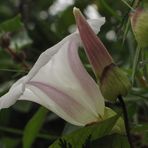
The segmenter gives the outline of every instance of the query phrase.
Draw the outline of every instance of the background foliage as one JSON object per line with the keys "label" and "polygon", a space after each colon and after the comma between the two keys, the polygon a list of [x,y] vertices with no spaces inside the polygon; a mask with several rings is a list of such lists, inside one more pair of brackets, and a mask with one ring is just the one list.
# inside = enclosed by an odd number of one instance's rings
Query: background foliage
{"label": "background foliage", "polygon": [[[106,17],[106,24],[101,29],[99,36],[116,62],[122,69],[128,73],[129,79],[132,79],[133,65],[133,61],[137,46],[136,42],[131,29],[129,18],[130,8],[123,2],[126,2],[130,5],[139,5],[142,7],[147,8],[148,5],[147,0],[135,1],[137,0],[128,0],[124,1],[120,0],[116,1],[112,0],[69,0],[65,1],[59,0],[1,0],[0,3],[0,81],[0,95],[3,95],[16,80],[27,73],[29,69],[24,65],[32,66],[42,51],[54,45],[67,35],[73,30],[75,22],[72,12],[72,8],[75,6],[80,8],[83,13],[89,18],[94,17],[99,14]],[[63,135],[70,133],[78,128],[67,123],[46,109],[34,103],[20,101],[8,109],[4,109],[0,111],[0,148],[18,148],[22,147],[26,148],[33,147],[37,148],[46,147],[52,144],[55,140]],[[148,146],[148,87],[148,75],[147,66],[148,50],[145,49],[141,51],[139,58],[137,58],[138,63],[137,68],[135,71],[135,78],[132,89],[129,94],[125,99],[131,124],[132,136],[135,146],[143,148]],[[114,134],[113,137],[118,138],[115,142],[111,136],[102,137],[102,138],[96,142],[107,148],[104,141],[107,139],[111,142],[114,147],[119,147],[120,136]],[[121,110],[120,106],[118,103],[111,106],[117,112]],[[85,58],[82,52],[82,61]],[[66,143],[61,140],[62,145]]]}

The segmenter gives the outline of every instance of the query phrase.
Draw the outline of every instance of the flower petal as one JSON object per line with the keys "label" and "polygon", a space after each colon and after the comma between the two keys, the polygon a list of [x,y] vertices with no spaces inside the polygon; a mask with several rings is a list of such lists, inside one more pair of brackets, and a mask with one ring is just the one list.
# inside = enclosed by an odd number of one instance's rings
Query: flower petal
{"label": "flower petal", "polygon": [[72,70],[72,71],[77,79],[78,79],[79,83],[80,84],[84,92],[88,95],[81,99],[84,99],[84,101],[88,101],[87,102],[95,111],[96,112],[101,116],[103,116],[104,112],[104,99],[102,95],[99,87],[94,80],[90,76],[85,69],[81,61],[80,60],[78,53],[78,48],[76,43],[72,42],[68,51],[68,55],[70,66]]}
{"label": "flower petal", "polygon": [[[78,39],[77,40],[79,39],[79,42],[81,42],[79,35],[78,29],[77,31],[66,37],[58,43],[52,47],[48,49],[41,54],[36,62],[28,74],[28,77],[27,81],[31,79],[38,71],[38,70],[50,60],[54,54],[55,54],[59,51],[60,47],[68,41],[73,40],[73,38],[76,38],[76,35]],[[89,24],[92,29],[96,34],[100,31],[100,27],[105,23],[105,18],[103,17],[96,19],[89,19],[87,20]]]}
{"label": "flower petal", "polygon": [[[54,103],[56,102],[52,101],[52,99],[51,99],[42,92],[41,91],[41,90],[36,87],[33,88],[33,84],[32,86],[30,85],[28,85],[25,89],[24,93],[22,93],[24,94],[20,96],[19,100],[25,100],[34,102],[39,104],[45,107],[55,113],[59,116],[66,120],[67,121],[75,125],[82,126],[84,126],[84,123],[81,123],[77,121],[73,118],[70,116],[65,112],[61,109],[61,107]],[[38,92],[37,95],[34,93]],[[41,94],[41,98],[40,96]]]}
{"label": "flower petal", "polygon": [[24,78],[24,77],[20,79],[15,83],[14,83],[8,93],[7,93],[1,97],[0,98],[0,109],[5,108],[7,108],[14,104],[21,95],[22,95],[23,91],[23,84],[21,83]]}
{"label": "flower petal", "polygon": [[77,33],[75,32],[70,35],[66,37],[58,43],[52,47],[48,49],[41,54],[36,62],[32,68],[29,72],[27,76],[26,82],[27,81],[28,81],[38,72],[41,67],[45,65],[49,60],[50,62],[50,60],[54,54],[56,54],[60,49],[63,44],[69,40],[73,40],[73,37],[74,39],[76,35],[78,37]]}
{"label": "flower petal", "polygon": [[33,82],[29,82],[27,88],[29,88],[35,94],[39,97],[42,103],[47,108],[54,112],[65,120],[71,123],[76,125],[83,126],[91,122],[95,122],[98,121],[97,117],[93,115],[90,111],[78,102],[71,97],[59,90],[53,87],[43,83],[39,82],[35,82],[31,81]]}
{"label": "flower petal", "polygon": [[[68,118],[70,117],[80,124],[87,124],[94,121],[99,120],[99,115],[103,117],[104,109],[104,100],[98,87],[94,80],[92,79],[84,68],[79,58],[78,53],[78,48],[79,42],[76,37],[74,41],[67,41],[61,48],[51,59],[48,63],[41,68],[38,72],[30,81],[26,87],[30,89],[35,94],[40,98],[40,102],[36,101],[42,105],[43,105],[51,110],[69,122],[74,121]],[[59,110],[60,107],[60,112]]]}

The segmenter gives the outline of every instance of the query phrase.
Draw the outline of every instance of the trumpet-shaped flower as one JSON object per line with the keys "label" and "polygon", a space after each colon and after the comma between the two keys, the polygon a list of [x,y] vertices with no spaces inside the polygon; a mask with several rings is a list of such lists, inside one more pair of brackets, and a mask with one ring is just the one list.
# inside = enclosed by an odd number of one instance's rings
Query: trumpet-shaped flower
{"label": "trumpet-shaped flower", "polygon": [[[96,83],[87,72],[84,67],[80,60],[78,52],[79,46],[82,46],[81,40],[78,30],[65,38],[60,42],[54,46],[48,49],[42,53],[33,67],[28,74],[20,79],[10,88],[9,92],[0,98],[0,109],[9,107],[14,104],[18,100],[27,100],[35,102],[43,106],[52,111],[58,115],[62,118],[71,123],[76,125],[83,126],[87,124],[101,120],[103,118],[105,106],[104,103],[104,99],[102,95],[98,85]],[[102,25],[104,24],[105,20],[104,18],[100,18],[97,20],[88,20],[89,24],[95,33],[97,33]]]}

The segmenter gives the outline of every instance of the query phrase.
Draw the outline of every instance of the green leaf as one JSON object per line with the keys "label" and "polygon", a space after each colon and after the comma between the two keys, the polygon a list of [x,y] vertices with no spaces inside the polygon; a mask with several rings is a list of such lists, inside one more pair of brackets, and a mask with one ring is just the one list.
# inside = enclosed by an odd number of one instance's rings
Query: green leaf
{"label": "green leaf", "polygon": [[113,135],[109,135],[99,139],[92,143],[91,145],[93,145],[93,148],[99,148],[97,147],[104,148],[130,148],[130,145],[129,144],[126,136],[118,134],[111,134]]}
{"label": "green leaf", "polygon": [[10,137],[12,138],[8,137],[3,137],[5,138],[1,138],[0,141],[1,143],[2,141],[2,146],[0,145],[1,148],[16,148],[20,142],[20,139],[18,138],[14,138]]}
{"label": "green leaf", "polygon": [[130,23],[129,19],[128,19],[125,26],[125,30],[123,36],[122,45],[124,45],[126,38],[130,28]]}
{"label": "green leaf", "polygon": [[29,102],[23,101],[19,101],[21,102],[17,102],[13,107],[14,109],[20,112],[25,113],[29,112],[32,106],[32,103],[28,101]]}
{"label": "green leaf", "polygon": [[20,15],[15,16],[14,18],[7,20],[4,22],[0,24],[0,32],[12,32],[17,30],[23,27],[23,23],[21,21]]}
{"label": "green leaf", "polygon": [[99,0],[101,1],[97,1],[103,6],[103,9],[107,11],[110,15],[114,16],[117,20],[121,22],[122,21],[121,18],[116,12],[113,8],[113,7],[110,6],[110,4],[107,4],[109,3],[104,0]]}
{"label": "green leaf", "polygon": [[119,117],[119,115],[115,115],[117,116],[114,116],[108,119],[101,122],[97,123],[93,125],[84,127],[68,135],[64,136],[53,143],[50,147],[51,148],[61,148],[61,144],[63,147],[63,145],[67,145],[67,143],[70,147],[70,145],[77,146],[77,148],[82,148],[84,144],[88,139],[90,136],[91,138],[91,140],[95,140],[109,134],[113,127],[117,121]]}
{"label": "green leaf", "polygon": [[134,126],[136,127],[133,127],[132,131],[135,132],[140,132],[138,133],[143,132],[148,132],[148,124],[146,123],[142,123],[144,124],[138,124]]}
{"label": "green leaf", "polygon": [[42,107],[40,107],[33,117],[30,120],[27,124],[24,131],[23,142],[23,148],[31,148],[31,146],[36,138],[45,120],[46,116],[48,112],[48,110]]}
{"label": "green leaf", "polygon": [[136,50],[136,51],[133,63],[132,76],[132,83],[134,83],[134,80],[136,72],[139,59],[141,48],[138,46]]}
{"label": "green leaf", "polygon": [[140,124],[136,124],[133,128],[132,126],[131,132],[134,133],[138,134],[138,136],[141,136],[141,139],[139,139],[135,142],[138,143],[139,142],[143,144],[141,145],[146,145],[147,147],[148,141],[148,123],[142,123]]}

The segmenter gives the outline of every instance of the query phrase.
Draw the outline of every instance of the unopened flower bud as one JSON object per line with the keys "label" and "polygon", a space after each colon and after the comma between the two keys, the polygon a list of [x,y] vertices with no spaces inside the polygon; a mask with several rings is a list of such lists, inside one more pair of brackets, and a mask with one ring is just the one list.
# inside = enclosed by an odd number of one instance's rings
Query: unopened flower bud
{"label": "unopened flower bud", "polygon": [[101,91],[103,95],[105,98],[106,99],[111,101],[115,101],[116,99],[119,95],[126,96],[131,86],[131,85],[126,75],[125,74],[120,68],[113,64],[112,64],[108,66],[104,69],[102,76],[100,80],[100,85]]}
{"label": "unopened flower bud", "polygon": [[85,19],[85,18],[81,12],[78,8],[74,8],[74,13],[76,21],[80,35],[82,42],[84,45],[86,53],[95,73],[97,78],[101,78],[100,77],[102,73],[104,68],[114,62],[112,58],[103,44],[99,38],[91,28]]}
{"label": "unopened flower bud", "polygon": [[131,14],[131,24],[134,34],[139,46],[142,48],[148,47],[148,20],[147,22],[148,18],[148,10],[144,10],[140,8],[137,8],[139,9],[135,9],[137,10]]}

